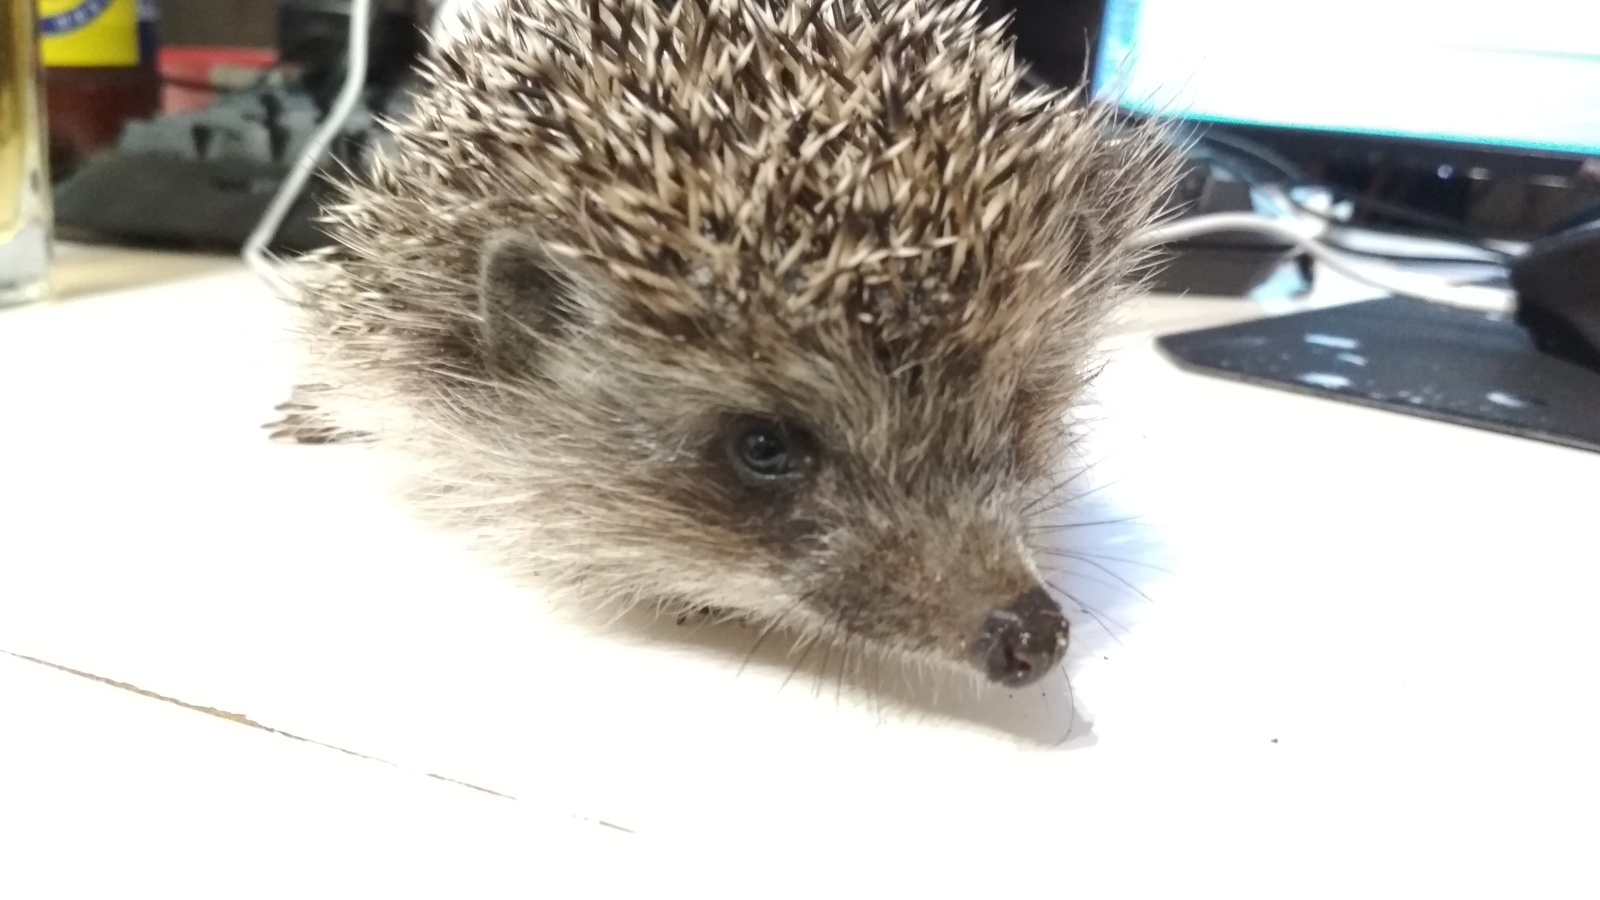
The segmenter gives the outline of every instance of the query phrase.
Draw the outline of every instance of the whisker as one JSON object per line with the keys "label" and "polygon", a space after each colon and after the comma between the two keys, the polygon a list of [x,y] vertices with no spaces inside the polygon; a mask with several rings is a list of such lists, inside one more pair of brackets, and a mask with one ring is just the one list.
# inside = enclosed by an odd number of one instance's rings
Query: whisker
{"label": "whisker", "polygon": [[828,671],[833,654],[838,647],[837,629],[830,626],[823,639],[823,650],[822,661],[816,669],[813,681],[813,698],[818,700],[822,698]]}
{"label": "whisker", "polygon": [[740,666],[736,672],[736,678],[742,675],[749,663],[753,660],[768,637],[782,624],[782,619],[774,621],[763,628],[758,634],[750,649],[745,656]]}
{"label": "whisker", "polygon": [[871,667],[871,675],[869,681],[869,695],[873,698],[875,718],[880,725],[885,721],[886,700],[882,674],[882,668],[884,661],[884,654],[868,648],[868,661]]}
{"label": "whisker", "polygon": [[1069,723],[1063,735],[1053,746],[1059,747],[1067,742],[1072,736],[1076,723],[1076,715],[1075,692],[1064,663],[1058,668],[1062,675],[1067,690],[1069,705]]}
{"label": "whisker", "polygon": [[1087,562],[1090,558],[1112,562],[1117,562],[1145,567],[1169,575],[1174,574],[1172,570],[1156,564],[1141,560],[1089,552],[1079,549],[1074,549],[1070,551],[1056,550],[1040,550],[1047,555],[1076,559]]}
{"label": "whisker", "polygon": [[793,667],[790,670],[779,687],[779,692],[784,690],[794,676],[805,663],[818,640],[814,636],[805,642],[803,651]]}
{"label": "whisker", "polygon": [[1143,517],[1135,516],[1122,517],[1124,518],[1080,522],[1058,523],[1047,525],[1030,526],[1029,530],[1035,532],[1050,532],[1066,530],[1072,528],[1097,527],[1124,524],[1138,521]]}
{"label": "whisker", "polygon": [[1046,569],[1050,574],[1084,581],[1110,589],[1114,589],[1118,587],[1115,583],[1099,579],[1083,573],[1067,569],[1050,568]]}
{"label": "whisker", "polygon": [[1087,564],[1108,575],[1127,588],[1137,594],[1147,602],[1152,603],[1156,602],[1148,594],[1136,585],[1107,566],[1092,559],[1074,556],[1069,553],[1061,554],[1068,559]]}
{"label": "whisker", "polygon": [[[1097,612],[1085,604],[1074,595],[1051,581],[1046,581],[1047,585],[1061,594],[1074,604],[1077,608],[1091,617],[1114,642],[1121,646],[1121,642],[1114,631],[1110,628]],[[1123,631],[1128,630],[1124,626]]]}
{"label": "whisker", "polygon": [[[1046,500],[1054,498],[1064,489],[1076,481],[1088,475],[1103,460],[1097,460],[1085,465],[1074,466],[1072,472],[1064,478],[1045,489],[1041,495],[1028,503],[1023,508],[1024,514],[1032,512],[1038,505]],[[1084,494],[1080,495],[1076,499],[1086,496],[1106,486],[1102,485]]]}
{"label": "whisker", "polygon": [[851,639],[848,635],[842,645],[840,657],[840,663],[836,680],[835,701],[836,713],[842,705],[842,696],[844,692],[844,684],[852,647]]}
{"label": "whisker", "polygon": [[917,679],[923,677],[923,666],[920,657],[912,656],[910,665],[901,665],[900,670],[901,678],[907,692],[914,695],[918,690],[918,683]]}
{"label": "whisker", "polygon": [[629,599],[625,598],[622,600],[614,602],[616,610],[615,614],[609,619],[603,622],[602,626],[602,630],[609,630],[617,626],[635,607],[636,603]]}
{"label": "whisker", "polygon": [[1032,513],[1044,502],[1057,499],[1062,491],[1080,478],[1087,474],[1087,469],[1077,471],[1061,480],[1056,482],[1041,490],[1039,495],[1025,504],[1021,509],[1024,514]]}
{"label": "whisker", "polygon": [[1077,503],[1102,491],[1115,486],[1116,482],[1112,481],[1108,481],[1082,492],[1065,499],[1062,503]]}

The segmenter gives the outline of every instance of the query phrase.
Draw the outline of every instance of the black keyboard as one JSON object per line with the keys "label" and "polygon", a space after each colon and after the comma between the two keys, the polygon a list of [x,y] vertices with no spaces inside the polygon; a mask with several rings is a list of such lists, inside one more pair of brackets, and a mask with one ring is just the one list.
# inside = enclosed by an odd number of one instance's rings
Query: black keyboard
{"label": "black keyboard", "polygon": [[[224,96],[201,110],[128,123],[114,150],[91,160],[55,187],[56,219],[64,233],[135,243],[239,251],[324,117],[314,97],[294,87],[264,86]],[[313,221],[326,186],[314,177],[280,228],[273,249],[300,253],[328,243]],[[383,141],[381,130],[374,127],[372,111],[363,105],[353,112],[323,162],[323,170],[337,170],[340,165],[358,167],[369,148]]]}

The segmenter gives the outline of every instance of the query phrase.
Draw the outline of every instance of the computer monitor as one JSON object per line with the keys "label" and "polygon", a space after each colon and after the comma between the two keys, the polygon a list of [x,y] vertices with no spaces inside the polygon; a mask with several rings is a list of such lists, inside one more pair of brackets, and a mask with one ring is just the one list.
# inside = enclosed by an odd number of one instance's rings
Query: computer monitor
{"label": "computer monitor", "polygon": [[1433,167],[1484,166],[1508,174],[1590,175],[1600,179],[1600,0],[1524,0],[1471,7],[1445,0],[1105,0],[1092,73],[1093,96],[1137,114],[1168,114],[1230,130],[1286,150],[1301,149],[1319,157],[1383,158]]}

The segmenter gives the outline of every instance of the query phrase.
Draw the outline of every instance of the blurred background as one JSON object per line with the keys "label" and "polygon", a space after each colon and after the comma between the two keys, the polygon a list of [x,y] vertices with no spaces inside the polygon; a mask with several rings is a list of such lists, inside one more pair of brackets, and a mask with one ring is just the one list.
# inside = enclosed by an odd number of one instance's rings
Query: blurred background
{"label": "blurred background", "polygon": [[[1595,40],[1600,26],[1581,2],[1547,0],[1463,18],[1432,2],[1267,5],[1251,0],[1175,3],[1156,0],[985,0],[993,15],[1012,15],[1019,51],[1042,80],[1070,86],[1126,57],[1130,43],[1142,47],[1138,66],[1127,66],[1135,89],[1165,84],[1176,101],[1180,84],[1238,76],[1256,92],[1276,91],[1274,107],[1244,111],[1260,120],[1248,137],[1292,162],[1304,179],[1370,201],[1351,215],[1359,223],[1417,228],[1416,218],[1379,207],[1384,201],[1433,218],[1434,230],[1516,240],[1535,238],[1600,201],[1600,163],[1581,178],[1579,164],[1530,169],[1526,152],[1448,163],[1474,149],[1470,134],[1451,135],[1447,154],[1416,139],[1351,141],[1369,122],[1332,123],[1307,140],[1306,125],[1289,113],[1297,103],[1314,118],[1325,99],[1297,100],[1335,80],[1379,122],[1425,113],[1398,84],[1433,73],[1426,90],[1447,117],[1472,109],[1483,119],[1520,124],[1499,97],[1486,97],[1465,77],[1476,71],[1491,79],[1562,77],[1556,68],[1432,65],[1418,55],[1459,30],[1451,21],[1478,21],[1477,29],[1548,55],[1562,50],[1580,58],[1585,48],[1558,45]],[[189,157],[237,189],[269,175],[251,165],[281,166],[329,102],[340,75],[348,4],[342,0],[118,0],[141,8],[147,59],[129,70],[52,65],[49,75],[52,178],[58,184],[81,177],[62,200],[61,227],[124,240],[230,246],[243,240],[236,216],[208,215],[197,193],[189,223],[177,209],[163,222],[139,220],[109,188],[132,170],[122,165],[99,177],[81,175],[90,156],[120,147],[124,155]],[[435,11],[430,0],[380,0],[368,107],[384,108],[417,49],[412,23],[425,24]],[[1517,86],[1523,105],[1546,111],[1546,118],[1579,120],[1574,98],[1543,85]],[[279,240],[288,248],[317,243],[317,238],[291,219]],[[268,105],[259,111],[221,101],[253,86]],[[1587,68],[1593,108],[1600,108],[1592,57],[1572,63],[1570,72]],[[149,180],[181,179],[175,170],[148,162],[141,170]],[[1409,68],[1371,64],[1373,53],[1413,60]],[[82,0],[39,0],[45,9],[76,6]],[[1206,66],[1225,54],[1234,62],[1226,72]],[[251,125],[267,125],[261,141]],[[359,152],[354,140],[342,152]]]}
{"label": "blurred background", "polygon": [[[1182,363],[1211,373],[1600,448],[1600,421],[1589,411],[1600,368],[1600,30],[1600,5],[1588,0],[1529,0],[1466,11],[1438,0],[982,0],[987,16],[1006,19],[1028,72],[1025,87],[1080,88],[1127,120],[1168,115],[1188,142],[1189,167],[1171,206],[1190,225],[1163,234],[1157,292],[1245,299],[1310,296],[1334,273],[1432,307],[1379,301],[1346,314],[1344,330],[1408,336],[1361,370],[1304,384],[1278,371],[1278,337],[1227,335],[1204,347],[1163,345]],[[348,116],[334,109],[349,70],[350,0],[10,0],[39,5],[48,104],[49,166],[56,232],[63,241],[237,254],[254,235],[278,252],[306,251],[327,243],[315,220],[325,183],[292,177],[325,124],[332,141],[315,158],[319,170],[357,168],[387,140],[379,120],[402,113],[423,38],[461,12],[496,0],[372,0],[365,70]],[[1452,400],[1417,388],[1445,369],[1489,372]],[[1506,314],[1493,329],[1455,309],[1469,293],[1480,310]],[[1236,339],[1268,348],[1242,363]],[[1518,405],[1485,400],[1493,396],[1524,397]]]}

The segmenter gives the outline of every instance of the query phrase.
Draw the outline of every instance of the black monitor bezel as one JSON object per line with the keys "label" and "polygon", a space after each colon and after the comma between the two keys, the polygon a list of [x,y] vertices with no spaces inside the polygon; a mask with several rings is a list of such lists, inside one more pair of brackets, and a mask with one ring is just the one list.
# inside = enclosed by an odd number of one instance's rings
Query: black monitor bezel
{"label": "black monitor bezel", "polygon": [[1580,178],[1600,182],[1600,157],[1581,154],[1457,141],[1442,141],[1409,136],[1373,135],[1342,131],[1260,125],[1245,125],[1194,118],[1184,120],[1193,127],[1236,135],[1293,157],[1375,165],[1388,165],[1427,171],[1439,171],[1442,177],[1455,173],[1476,179],[1499,178],[1576,180]]}

